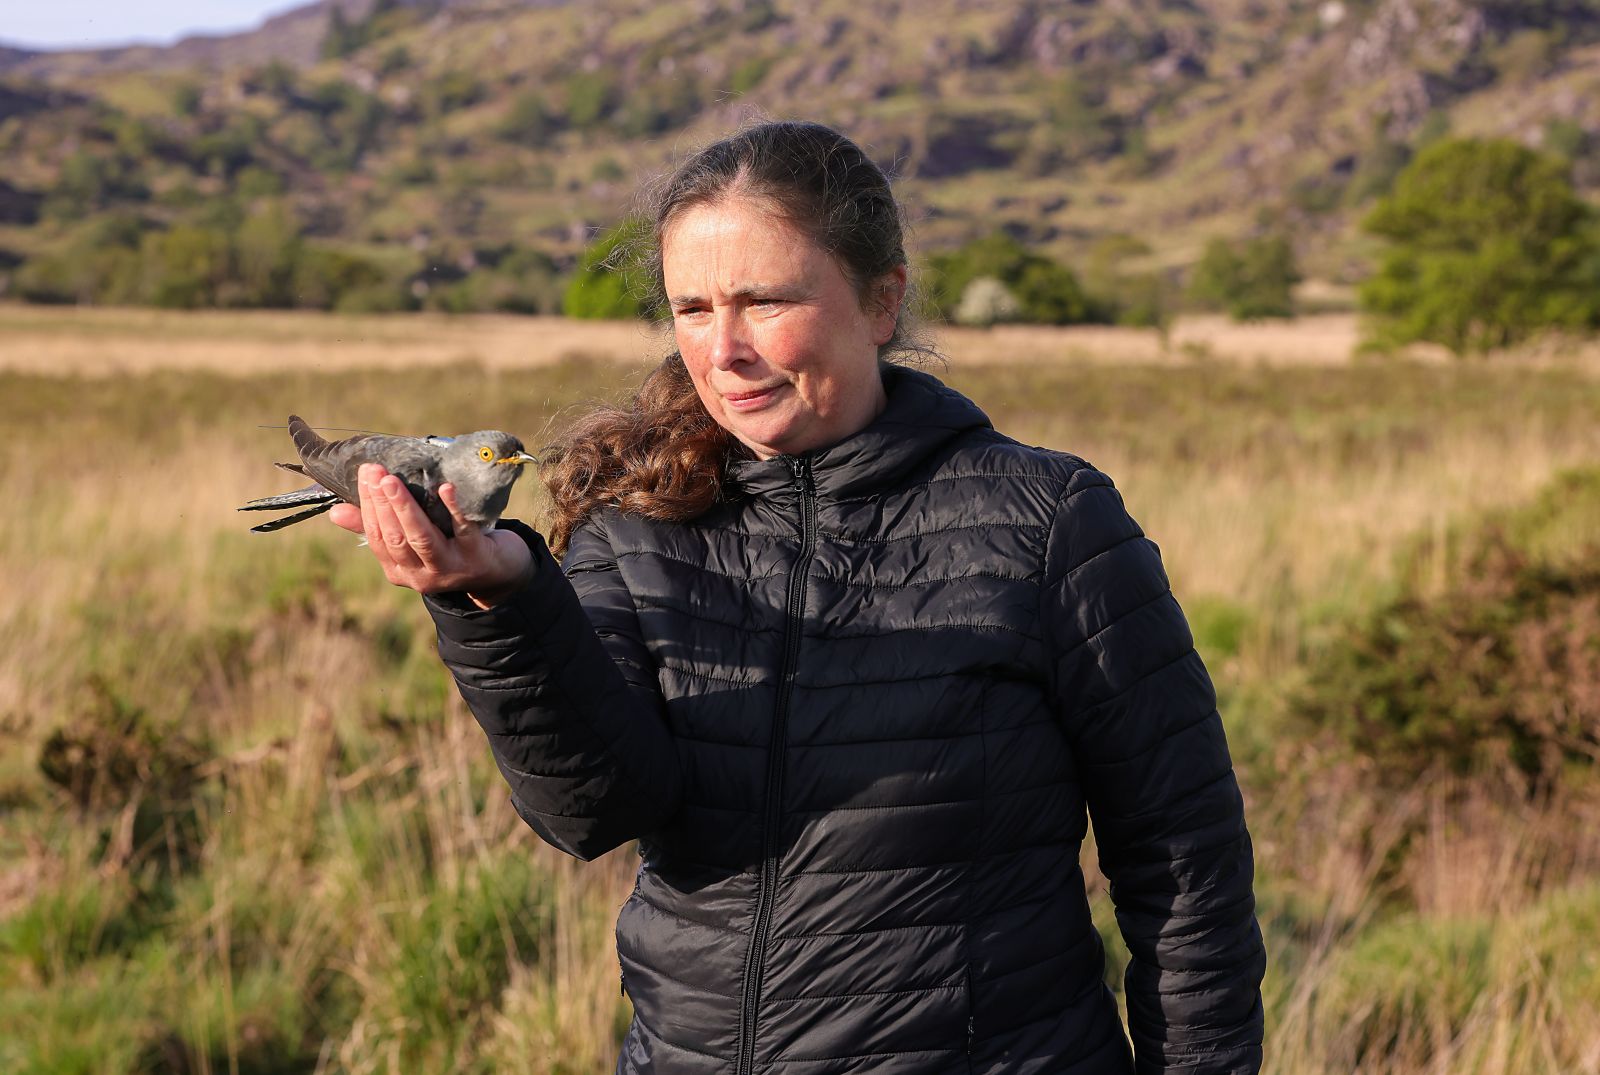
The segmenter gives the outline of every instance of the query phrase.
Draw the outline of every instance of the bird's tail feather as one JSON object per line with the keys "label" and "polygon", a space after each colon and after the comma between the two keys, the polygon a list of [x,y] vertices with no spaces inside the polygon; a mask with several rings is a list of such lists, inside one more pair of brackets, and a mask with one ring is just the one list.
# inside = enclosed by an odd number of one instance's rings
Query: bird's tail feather
{"label": "bird's tail feather", "polygon": [[340,498],[320,485],[313,485],[298,490],[252,500],[237,509],[241,511],[251,511],[268,510],[314,504],[329,506]]}
{"label": "bird's tail feather", "polygon": [[312,518],[329,510],[339,500],[332,498],[324,502],[319,503],[307,510],[275,519],[251,528],[251,532],[263,533],[275,531],[304,520]]}

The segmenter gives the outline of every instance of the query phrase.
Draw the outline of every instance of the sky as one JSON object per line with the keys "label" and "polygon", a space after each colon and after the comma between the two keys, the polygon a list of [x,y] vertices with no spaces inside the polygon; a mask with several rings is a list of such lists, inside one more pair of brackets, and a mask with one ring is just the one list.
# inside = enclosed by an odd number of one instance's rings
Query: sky
{"label": "sky", "polygon": [[271,15],[303,5],[304,0],[107,0],[0,0],[0,44],[39,48],[95,47],[133,43],[169,44],[188,34],[228,32],[252,28]]}

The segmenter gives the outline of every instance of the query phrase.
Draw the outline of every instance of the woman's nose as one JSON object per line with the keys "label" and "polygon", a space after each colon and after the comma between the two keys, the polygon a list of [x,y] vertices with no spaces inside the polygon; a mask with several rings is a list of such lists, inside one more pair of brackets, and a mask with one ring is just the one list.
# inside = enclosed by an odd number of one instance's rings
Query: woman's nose
{"label": "woman's nose", "polygon": [[724,370],[751,360],[755,355],[745,320],[736,310],[722,310],[717,313],[714,322],[711,352],[711,362],[716,368]]}

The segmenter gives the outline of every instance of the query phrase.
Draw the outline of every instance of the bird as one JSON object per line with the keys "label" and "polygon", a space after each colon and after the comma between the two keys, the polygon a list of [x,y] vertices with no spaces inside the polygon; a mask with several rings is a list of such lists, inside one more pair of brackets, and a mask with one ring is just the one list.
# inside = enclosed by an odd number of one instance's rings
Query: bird
{"label": "bird", "polygon": [[454,437],[433,436],[418,437],[365,433],[333,442],[322,437],[299,416],[290,415],[286,426],[300,457],[300,463],[277,462],[275,466],[310,477],[316,484],[291,492],[251,500],[236,510],[259,511],[293,508],[305,509],[250,528],[252,532],[271,532],[324,513],[338,502],[360,505],[358,471],[363,463],[377,463],[400,479],[436,526],[448,537],[454,537],[453,519],[438,495],[439,486],[448,482],[455,486],[457,503],[464,517],[482,528],[493,527],[506,507],[511,488],[526,464],[539,462],[514,435],[498,430],[483,430]]}

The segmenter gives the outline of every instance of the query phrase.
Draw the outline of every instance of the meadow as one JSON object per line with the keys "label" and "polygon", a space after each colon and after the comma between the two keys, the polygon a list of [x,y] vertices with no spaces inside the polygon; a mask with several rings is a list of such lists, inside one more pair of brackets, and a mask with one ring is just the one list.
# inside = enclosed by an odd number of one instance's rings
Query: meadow
{"label": "meadow", "polygon": [[[542,845],[513,814],[480,733],[438,664],[427,620],[413,595],[389,587],[350,536],[322,522],[255,536],[234,506],[292,484],[269,463],[289,456],[283,417],[298,412],[317,425],[424,433],[499,426],[538,443],[593,400],[624,396],[663,345],[642,328],[530,319],[71,311],[0,307],[0,496],[9,507],[0,553],[0,1071],[23,1073],[529,1072],[562,1075],[609,1071],[628,1008],[618,989],[611,925],[637,864],[627,847],[585,866]],[[1382,649],[1342,680],[1340,659],[1387,622],[1400,665],[1421,611],[1501,590],[1481,551],[1500,550],[1517,582],[1557,579],[1563,619],[1535,622],[1554,657],[1535,667],[1589,731],[1600,725],[1600,593],[1589,566],[1600,536],[1600,365],[1591,354],[1509,354],[1471,362],[1352,358],[1353,325],[1328,317],[1273,330],[1182,322],[1169,340],[1128,329],[941,332],[942,375],[1017,439],[1079,453],[1112,475],[1161,552],[1217,684],[1256,843],[1259,910],[1269,949],[1267,1070],[1278,1075],[1563,1075],[1600,1070],[1600,815],[1591,739],[1553,734],[1554,769],[1495,755],[1445,756],[1459,737],[1351,735],[1336,717],[1339,692],[1386,660]],[[1476,658],[1471,646],[1417,680],[1446,699]],[[1121,973],[1110,901],[1096,880],[1096,915]],[[513,512],[539,518],[536,475],[515,490]]]}

